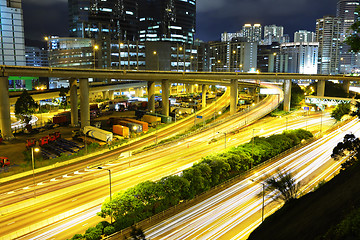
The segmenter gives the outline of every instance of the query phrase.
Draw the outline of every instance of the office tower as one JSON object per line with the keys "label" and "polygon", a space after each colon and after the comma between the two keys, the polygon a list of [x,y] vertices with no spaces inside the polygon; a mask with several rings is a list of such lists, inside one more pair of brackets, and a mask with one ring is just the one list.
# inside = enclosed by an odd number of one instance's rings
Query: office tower
{"label": "office tower", "polygon": [[258,46],[257,59],[257,69],[261,72],[279,72],[279,63],[280,43],[276,42],[275,42],[270,45],[260,45]]}
{"label": "office tower", "polygon": [[340,45],[341,25],[341,19],[331,16],[326,16],[320,19],[317,19],[316,26],[316,42],[319,42],[318,74],[339,74],[339,49]]}
{"label": "office tower", "polygon": [[318,70],[318,57],[319,43],[315,42],[294,42],[292,43],[285,43],[281,44],[280,51],[279,59],[280,65],[279,72],[289,73],[312,74],[317,74]]}
{"label": "office tower", "polygon": [[262,33],[262,28],[260,24],[255,24],[253,25],[249,24],[245,24],[242,29],[243,38],[244,37],[246,38],[248,42],[255,42],[259,43],[261,41]]}
{"label": "office tower", "polygon": [[315,33],[310,31],[304,30],[300,30],[294,33],[294,42],[298,42],[302,43],[303,42],[316,42]]}
{"label": "office tower", "polygon": [[48,51],[43,48],[33,47],[27,47],[26,45],[25,49],[26,65],[27,66],[45,67],[49,66],[48,61]]}
{"label": "office tower", "polygon": [[131,0],[68,0],[69,18],[69,29],[71,37],[93,38],[100,39],[106,38],[134,41],[138,39],[138,6],[137,1]]}
{"label": "office tower", "polygon": [[23,24],[23,12],[21,6],[21,0],[0,0],[0,32],[1,36],[0,49],[0,65],[15,65],[24,66],[26,65],[25,54],[24,31]]}
{"label": "office tower", "polygon": [[139,0],[139,6],[140,36],[140,41],[168,41],[187,44],[193,44],[196,24],[196,0],[189,0],[185,1],[181,0]]}
{"label": "office tower", "polygon": [[235,38],[242,38],[243,36],[244,35],[240,32],[238,32],[232,33],[225,32],[221,34],[221,41],[224,42],[232,41]]}
{"label": "office tower", "polygon": [[281,43],[283,35],[284,35],[284,30],[283,26],[270,25],[264,27],[264,42],[266,45],[270,45],[274,42],[278,42]]}
{"label": "office tower", "polygon": [[210,48],[209,46],[210,71],[215,72],[247,72],[252,69],[256,69],[257,65],[257,48],[258,44],[255,42],[242,42],[237,40],[229,42],[209,42]]}
{"label": "office tower", "polygon": [[358,16],[359,15],[355,14],[355,10],[360,6],[359,0],[339,0],[337,4],[337,10],[336,17],[341,19],[341,40],[343,41],[346,37],[347,36],[352,34],[353,32],[350,27],[355,21],[358,17]]}
{"label": "office tower", "polygon": [[352,72],[356,68],[358,68],[356,58],[357,58],[356,53],[352,52],[349,45],[344,42],[347,36],[348,36],[354,33],[350,27],[359,16],[355,14],[355,10],[359,7],[359,0],[340,0],[337,4],[337,17],[341,19],[341,35],[340,40],[341,38],[340,53],[340,73],[348,73]]}

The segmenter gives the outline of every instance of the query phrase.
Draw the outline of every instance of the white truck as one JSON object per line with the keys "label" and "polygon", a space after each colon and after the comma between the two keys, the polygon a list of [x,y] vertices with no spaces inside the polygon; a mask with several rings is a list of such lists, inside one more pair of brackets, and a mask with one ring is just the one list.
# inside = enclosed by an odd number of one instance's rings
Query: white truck
{"label": "white truck", "polygon": [[85,126],[83,130],[83,133],[87,136],[94,138],[101,141],[107,142],[111,142],[113,139],[113,133],[108,131],[103,130],[92,126]]}

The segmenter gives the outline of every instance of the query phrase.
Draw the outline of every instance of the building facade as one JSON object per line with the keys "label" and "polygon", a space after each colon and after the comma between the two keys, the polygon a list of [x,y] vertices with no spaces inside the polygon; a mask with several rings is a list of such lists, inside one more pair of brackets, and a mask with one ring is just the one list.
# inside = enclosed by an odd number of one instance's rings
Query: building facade
{"label": "building facade", "polygon": [[310,42],[304,43],[306,42],[294,42],[292,43],[287,43],[281,44],[279,59],[280,68],[279,66],[279,72],[289,73],[312,74],[318,74],[318,57],[319,43],[315,42],[310,43]]}
{"label": "building facade", "polygon": [[26,45],[25,49],[26,65],[27,66],[45,67],[49,66],[48,59],[48,51],[43,48],[33,47],[27,47]]}
{"label": "building facade", "polygon": [[139,11],[139,38],[141,42],[150,41],[167,41],[188,44],[193,44],[195,39],[194,39],[196,24],[196,0],[138,0],[140,6]]}
{"label": "building facade", "polygon": [[275,42],[270,45],[259,45],[258,47],[257,60],[257,69],[261,72],[280,72],[279,65],[280,47],[280,43],[276,42]]}
{"label": "building facade", "polygon": [[24,66],[26,65],[25,52],[24,29],[23,24],[23,12],[21,6],[21,0],[0,0],[0,33],[1,37],[0,48],[0,65],[13,65]]}
{"label": "building facade", "polygon": [[316,40],[315,33],[310,31],[304,30],[299,30],[294,33],[294,42],[316,42]]}
{"label": "building facade", "polygon": [[341,19],[331,16],[326,16],[320,19],[317,19],[316,26],[316,42],[319,42],[318,67],[318,74],[339,74],[339,54],[341,31]]}
{"label": "building facade", "polygon": [[230,42],[209,42],[209,51],[210,71],[215,72],[247,72],[257,69],[257,48],[258,44],[255,42],[249,42],[234,41]]}
{"label": "building facade", "polygon": [[358,57],[356,53],[352,52],[349,45],[344,42],[347,36],[353,35],[353,30],[351,29],[351,25],[354,24],[358,16],[355,12],[360,5],[359,0],[340,0],[337,4],[337,12],[336,16],[341,19],[341,33],[340,40],[341,38],[340,53],[340,60],[339,73],[350,73],[359,67],[357,60]]}

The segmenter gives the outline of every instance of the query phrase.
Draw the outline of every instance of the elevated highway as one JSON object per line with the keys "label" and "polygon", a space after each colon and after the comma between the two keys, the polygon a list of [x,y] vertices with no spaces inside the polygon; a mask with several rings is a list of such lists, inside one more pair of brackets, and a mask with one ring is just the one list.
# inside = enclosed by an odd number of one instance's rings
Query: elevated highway
{"label": "elevated highway", "polygon": [[[202,88],[203,96],[206,95],[207,85],[217,85],[230,86],[231,91],[230,98],[230,113],[235,114],[236,110],[238,85],[257,87],[256,83],[245,80],[258,80],[263,79],[284,80],[284,111],[290,110],[291,88],[291,79],[309,79],[318,80],[318,96],[323,96],[325,89],[325,80],[336,79],[344,82],[344,87],[348,90],[351,81],[359,81],[360,78],[356,76],[336,75],[314,75],[304,74],[270,73],[261,74],[253,73],[225,72],[188,72],[136,71],[117,70],[105,69],[87,69],[65,68],[37,67],[7,66],[2,65],[0,76],[0,128],[5,138],[12,138],[10,118],[10,104],[8,94],[8,76],[15,76],[52,77],[61,77],[70,79],[70,97],[72,113],[72,125],[77,125],[78,114],[77,109],[77,88],[78,90],[77,82],[79,81],[81,117],[81,128],[89,125],[90,114],[89,107],[89,78],[135,80],[146,81],[148,89],[148,110],[154,112],[155,110],[155,82],[161,82],[162,87],[163,111],[163,115],[169,115],[169,108],[168,104],[169,94],[169,87],[172,82],[191,84],[201,84]],[[205,102],[203,98],[203,107]]]}

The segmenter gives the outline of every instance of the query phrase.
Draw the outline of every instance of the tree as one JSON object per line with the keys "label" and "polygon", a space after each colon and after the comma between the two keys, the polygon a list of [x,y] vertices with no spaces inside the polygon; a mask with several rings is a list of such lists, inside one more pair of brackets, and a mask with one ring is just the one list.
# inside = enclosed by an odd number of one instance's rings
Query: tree
{"label": "tree", "polygon": [[299,105],[301,101],[305,98],[304,94],[304,90],[296,83],[292,83],[291,92],[291,107],[295,107]]}
{"label": "tree", "polygon": [[340,121],[343,116],[349,114],[350,112],[350,103],[343,103],[338,105],[337,105],[333,111],[332,112],[331,117],[338,121]]}
{"label": "tree", "polygon": [[15,114],[18,118],[22,120],[28,125],[31,119],[31,116],[35,111],[38,107],[38,105],[34,100],[29,94],[27,91],[28,90],[24,90],[22,94],[20,95],[15,104]]}
{"label": "tree", "polygon": [[300,182],[296,184],[296,180],[295,180],[290,172],[283,172],[279,170],[278,170],[276,175],[273,176],[265,180],[265,192],[269,193],[273,193],[275,190],[275,193],[271,195],[272,198],[277,201],[284,201],[285,203],[290,201],[291,200],[296,199],[300,189]]}
{"label": "tree", "polygon": [[60,102],[60,106],[63,106],[61,107],[66,108],[67,104],[67,94],[69,90],[69,88],[67,88],[61,87],[59,93],[59,97],[61,98]]}
{"label": "tree", "polygon": [[350,115],[353,116],[358,116],[356,117],[360,118],[360,102],[356,102],[355,107],[356,110],[352,111]]}

